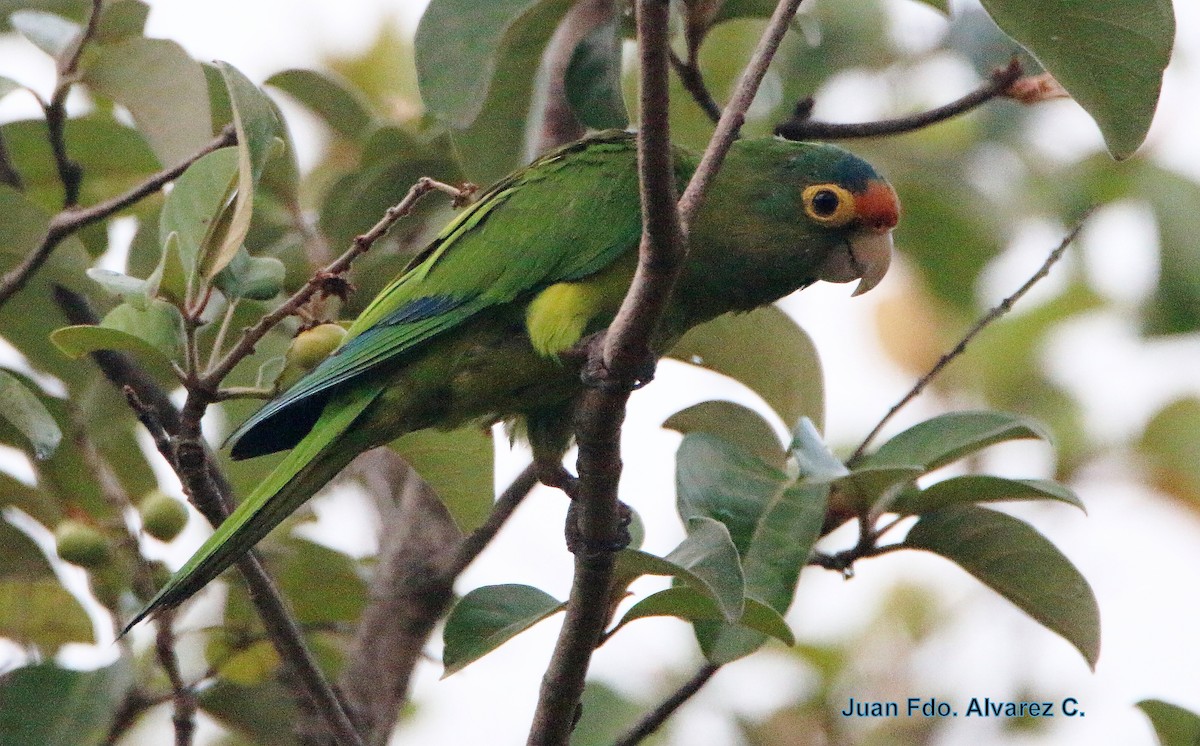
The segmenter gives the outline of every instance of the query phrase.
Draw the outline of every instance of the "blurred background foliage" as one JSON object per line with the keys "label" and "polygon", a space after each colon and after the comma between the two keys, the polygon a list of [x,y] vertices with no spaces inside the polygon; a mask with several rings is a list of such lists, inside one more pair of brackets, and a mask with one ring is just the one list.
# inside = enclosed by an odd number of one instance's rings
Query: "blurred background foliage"
{"label": "blurred background foliage", "polygon": [[[1134,318],[1145,345],[1196,342],[1200,321],[1200,183],[1148,156],[1118,163],[1095,148],[1048,153],[1045,109],[1074,106],[1064,101],[1030,107],[1000,99],[953,121],[907,135],[849,143],[891,179],[905,206],[895,238],[901,260],[875,318],[882,345],[895,364],[914,377],[924,372],[995,299],[986,278],[1036,236],[1060,236],[1091,205],[1140,217],[1135,253],[1149,253],[1157,271],[1150,286],[1113,294],[1076,255],[1055,272],[1061,277],[982,336],[933,386],[938,399],[1030,415],[1054,432],[1058,455],[1054,477],[1068,483],[1099,462],[1118,463],[1183,512],[1200,509],[1200,396],[1157,403],[1118,434],[1094,428],[1076,389],[1049,368],[1047,349],[1063,331],[1091,318]],[[45,340],[65,322],[46,305],[56,282],[89,296],[100,316],[117,304],[83,274],[121,235],[132,236],[122,271],[145,278],[161,260],[157,216],[164,200],[156,195],[130,209],[119,225],[98,225],[65,242],[26,290],[0,310],[0,336],[19,353],[27,378],[65,432],[52,458],[34,462],[21,435],[0,419],[2,454],[23,465],[0,478],[0,632],[19,652],[0,682],[0,744],[92,743],[112,728],[125,693],[136,678],[147,691],[168,691],[146,648],[93,672],[77,672],[53,663],[63,648],[100,639],[77,597],[64,588],[55,564],[33,540],[73,519],[95,529],[114,558],[89,574],[91,596],[121,617],[146,598],[134,576],[161,572],[153,539],[130,540],[124,524],[131,505],[160,485],[141,448],[138,422],[93,366],[68,359]],[[418,90],[412,30],[385,21],[372,45],[354,55],[329,58],[319,70],[281,70],[262,82],[269,93],[308,110],[324,132],[314,166],[297,178],[294,150],[275,156],[266,169],[246,244],[256,256],[277,256],[286,266],[285,290],[294,289],[371,225],[424,174],[452,183],[504,174],[527,159],[527,89],[492,93],[479,124],[455,134],[425,109]],[[909,34],[901,21],[915,0],[806,1],[749,114],[745,135],[767,134],[805,97],[814,96],[820,120],[870,119],[919,111],[960,95],[1018,53],[1032,72],[1038,68],[974,3],[959,2],[936,34]],[[765,718],[738,724],[746,744],[923,743],[935,741],[943,720],[848,721],[836,715],[848,698],[904,699],[915,658],[950,611],[916,585],[894,588],[870,626],[833,643],[771,652],[806,682],[801,694]],[[181,646],[188,676],[212,675],[200,707],[225,729],[222,745],[291,743],[277,661],[235,577],[220,626],[197,625]],[[366,597],[364,580],[372,560],[359,560],[280,530],[262,548],[328,669],[336,672]],[[131,127],[130,107],[94,85],[67,125],[66,140],[85,173],[83,205],[119,193],[166,165],[149,132]],[[330,318],[351,318],[451,214],[448,205],[429,200],[354,266],[350,302],[313,310]],[[756,42],[772,3],[732,0],[700,49],[700,67],[717,101],[724,101]],[[0,124],[8,170],[4,180],[47,216],[60,208],[62,191],[40,118]],[[599,683],[589,688],[577,743],[604,743],[688,675],[656,681],[657,695],[635,698]],[[677,80],[672,90],[672,127],[677,143],[700,149],[713,126]],[[284,324],[235,372],[229,383],[249,386],[282,354],[295,327]],[[0,32],[13,11],[39,8],[82,23],[88,4],[79,0],[0,0]],[[231,118],[214,68],[203,65],[210,109],[214,134]],[[0,220],[0,270],[15,264],[25,243],[13,220]],[[224,463],[239,493],[253,485],[271,462]],[[114,28],[136,36],[140,2],[110,3]],[[631,103],[637,72],[631,44],[624,42],[619,87]],[[249,299],[232,316],[233,329],[250,324],[267,306]],[[258,404],[223,403],[219,420],[238,422]],[[532,71],[540,49],[518,46],[506,50]],[[116,31],[93,51],[98,61],[125,37]],[[490,454],[477,450],[472,462],[490,481]],[[121,743],[162,742],[136,728]],[[47,708],[59,697],[81,705],[67,712]],[[164,385],[175,386],[168,370],[148,363]],[[1061,692],[1027,691],[1027,699],[1057,699]],[[1044,721],[1012,721],[1007,727],[1039,729]],[[307,508],[290,520],[292,525],[312,519]]]}

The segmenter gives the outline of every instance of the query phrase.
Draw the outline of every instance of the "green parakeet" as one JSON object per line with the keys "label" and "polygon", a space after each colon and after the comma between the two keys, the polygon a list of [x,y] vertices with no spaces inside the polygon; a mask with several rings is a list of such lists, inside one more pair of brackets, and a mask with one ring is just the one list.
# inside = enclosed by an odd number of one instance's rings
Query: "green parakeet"
{"label": "green parakeet", "polygon": [[[559,462],[571,439],[571,407],[583,387],[577,357],[562,357],[588,335],[606,329],[626,294],[636,266],[641,224],[635,141],[631,133],[604,133],[563,147],[494,185],[454,219],[360,315],[332,355],[233,432],[232,458],[243,459],[286,449],[292,450],[130,624],[162,607],[178,605],[233,563],[361,453],[417,429],[510,421],[528,436],[539,462]],[[861,279],[855,295],[875,287],[888,269],[899,208],[894,191],[865,161],[835,146],[767,138],[736,141],[690,230],[688,256],[652,349],[664,354],[687,329],[725,313],[752,310],[820,280],[842,283]],[[697,155],[677,147],[673,155],[681,190],[699,162]]]}

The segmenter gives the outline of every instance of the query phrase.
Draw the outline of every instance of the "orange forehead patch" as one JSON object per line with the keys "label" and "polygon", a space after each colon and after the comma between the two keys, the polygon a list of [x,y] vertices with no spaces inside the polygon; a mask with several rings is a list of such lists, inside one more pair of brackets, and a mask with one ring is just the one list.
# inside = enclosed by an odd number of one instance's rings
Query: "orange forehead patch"
{"label": "orange forehead patch", "polygon": [[873,180],[868,183],[866,190],[855,197],[855,205],[857,215],[863,224],[874,231],[881,232],[893,229],[899,220],[899,203],[896,193],[889,184],[880,180]]}

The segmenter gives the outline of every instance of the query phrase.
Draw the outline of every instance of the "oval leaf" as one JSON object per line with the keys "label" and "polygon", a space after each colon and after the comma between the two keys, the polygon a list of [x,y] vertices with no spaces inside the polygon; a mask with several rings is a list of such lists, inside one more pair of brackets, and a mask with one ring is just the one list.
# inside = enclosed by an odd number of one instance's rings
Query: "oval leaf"
{"label": "oval leaf", "polygon": [[456,672],[495,649],[521,632],[564,608],[564,604],[539,589],[524,585],[507,584],[477,588],[458,601],[447,618],[443,634],[444,648],[443,654],[444,678]]}
{"label": "oval leaf", "polygon": [[1157,699],[1149,699],[1138,702],[1136,706],[1149,718],[1157,736],[1160,746],[1194,746],[1200,742],[1200,715],[1181,707]]}
{"label": "oval leaf", "polygon": [[169,361],[178,359],[182,350],[183,338],[182,317],[175,307],[161,300],[154,300],[142,311],[129,304],[122,304],[113,309],[98,326],[84,325],[66,327],[51,333],[51,341],[68,356],[76,358],[98,350],[119,350],[137,353],[149,353]]}
{"label": "oval leaf", "polygon": [[244,299],[264,301],[272,299],[282,291],[286,273],[286,267],[282,261],[274,257],[253,257],[243,247],[239,247],[229,264],[214,277],[214,285],[230,299]]}
{"label": "oval leaf", "polygon": [[82,32],[82,28],[74,22],[53,13],[37,10],[19,10],[11,14],[10,21],[14,29],[45,53],[57,59],[68,51]]}
{"label": "oval leaf", "polygon": [[37,744],[41,746],[69,746],[104,743],[109,735],[109,730],[135,681],[129,658],[122,658],[110,666],[91,671],[77,671],[60,668],[51,663],[43,663],[10,671],[0,678],[0,733],[5,744]]}
{"label": "oval leaf", "polygon": [[302,69],[290,69],[274,74],[264,84],[278,88],[294,98],[326,122],[333,130],[351,139],[358,140],[366,134],[374,119],[369,103],[363,94],[346,81],[336,79],[328,73]]}
{"label": "oval leaf", "polygon": [[771,425],[758,413],[742,405],[727,401],[714,400],[702,402],[675,413],[664,422],[662,426],[685,435],[692,433],[707,433],[723,439],[740,447],[776,468],[783,468],[785,455],[781,447],[779,439]]}
{"label": "oval leaf", "polygon": [[896,466],[907,467],[916,466],[928,471],[938,468],[993,444],[1009,440],[1035,438],[1050,440],[1049,436],[1038,423],[1020,416],[995,411],[966,411],[945,414],[918,424],[892,438],[860,463],[860,467]]}
{"label": "oval leaf", "polygon": [[742,383],[762,397],[785,423],[797,422],[805,415],[821,428],[824,416],[824,394],[822,369],[814,344],[805,332],[784,312],[772,305],[759,308],[744,314],[727,314],[689,330],[668,353],[669,357],[726,375]]}
{"label": "oval leaf", "polygon": [[37,459],[44,459],[52,455],[61,441],[63,435],[56,422],[40,399],[17,378],[6,371],[0,369],[0,415],[19,431],[29,442]]}
{"label": "oval leaf", "polygon": [[735,620],[742,615],[745,588],[743,574],[737,549],[733,544],[727,528],[717,520],[705,517],[690,517],[686,522],[687,537],[663,559],[687,570],[703,584],[708,593],[718,604],[722,613],[727,620]]}
{"label": "oval leaf", "polygon": [[451,431],[427,429],[410,433],[389,444],[433,489],[461,532],[468,534],[483,524],[490,514],[494,501],[494,471],[495,447],[489,431],[485,431],[477,427],[466,427]]}
{"label": "oval leaf", "polygon": [[1055,500],[1086,510],[1081,500],[1069,487],[1050,480],[1017,480],[985,475],[966,475],[943,480],[923,489],[913,489],[902,494],[888,507],[891,512],[906,514],[921,514],[957,505],[985,502],[993,502],[1017,500]]}
{"label": "oval leaf", "polygon": [[971,506],[958,506],[923,515],[910,531],[904,542],[907,547],[933,552],[951,560],[1010,601],[1048,629],[1060,635],[1078,649],[1093,670],[1098,659],[1100,643],[1099,609],[1093,592],[1086,580],[1064,555],[1040,533],[1027,523],[997,511]]}
{"label": "oval leaf", "polygon": [[1164,69],[1169,62],[1175,34],[1175,24],[1171,0],[1105,0],[1085,3],[1074,0],[981,0],[984,7],[1004,32],[1030,51],[1096,121],[1113,156],[1120,160],[1132,154],[1144,141],[1157,105]]}
{"label": "oval leaf", "polygon": [[209,243],[218,221],[218,216],[229,200],[235,181],[238,165],[238,151],[233,147],[220,149],[197,160],[176,181],[172,190],[165,199],[159,223],[159,237],[161,245],[166,246],[173,232],[178,238],[180,259],[188,279],[194,275],[202,248]]}
{"label": "oval leaf", "polygon": [[759,522],[749,547],[742,560],[747,596],[768,605],[780,614],[786,613],[792,602],[800,574],[807,562],[823,525],[829,493],[829,485],[792,485],[786,489],[768,506]]}
{"label": "oval leaf", "polygon": [[[725,621],[722,611],[711,598],[688,587],[674,587],[651,595],[639,601],[627,611],[613,631],[636,619],[658,616],[671,616],[690,621]],[[782,616],[769,606],[747,598],[744,612],[736,622],[742,626],[775,638],[789,646],[795,644],[795,638]]]}

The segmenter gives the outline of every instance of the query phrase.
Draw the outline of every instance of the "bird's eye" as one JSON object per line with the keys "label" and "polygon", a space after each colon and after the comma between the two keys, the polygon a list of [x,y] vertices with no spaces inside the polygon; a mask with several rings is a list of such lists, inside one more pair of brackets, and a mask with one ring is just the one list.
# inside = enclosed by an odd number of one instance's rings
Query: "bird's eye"
{"label": "bird's eye", "polygon": [[820,184],[807,187],[802,194],[803,208],[808,217],[821,224],[832,227],[838,227],[847,223],[855,216],[855,197],[847,190],[835,184]]}

